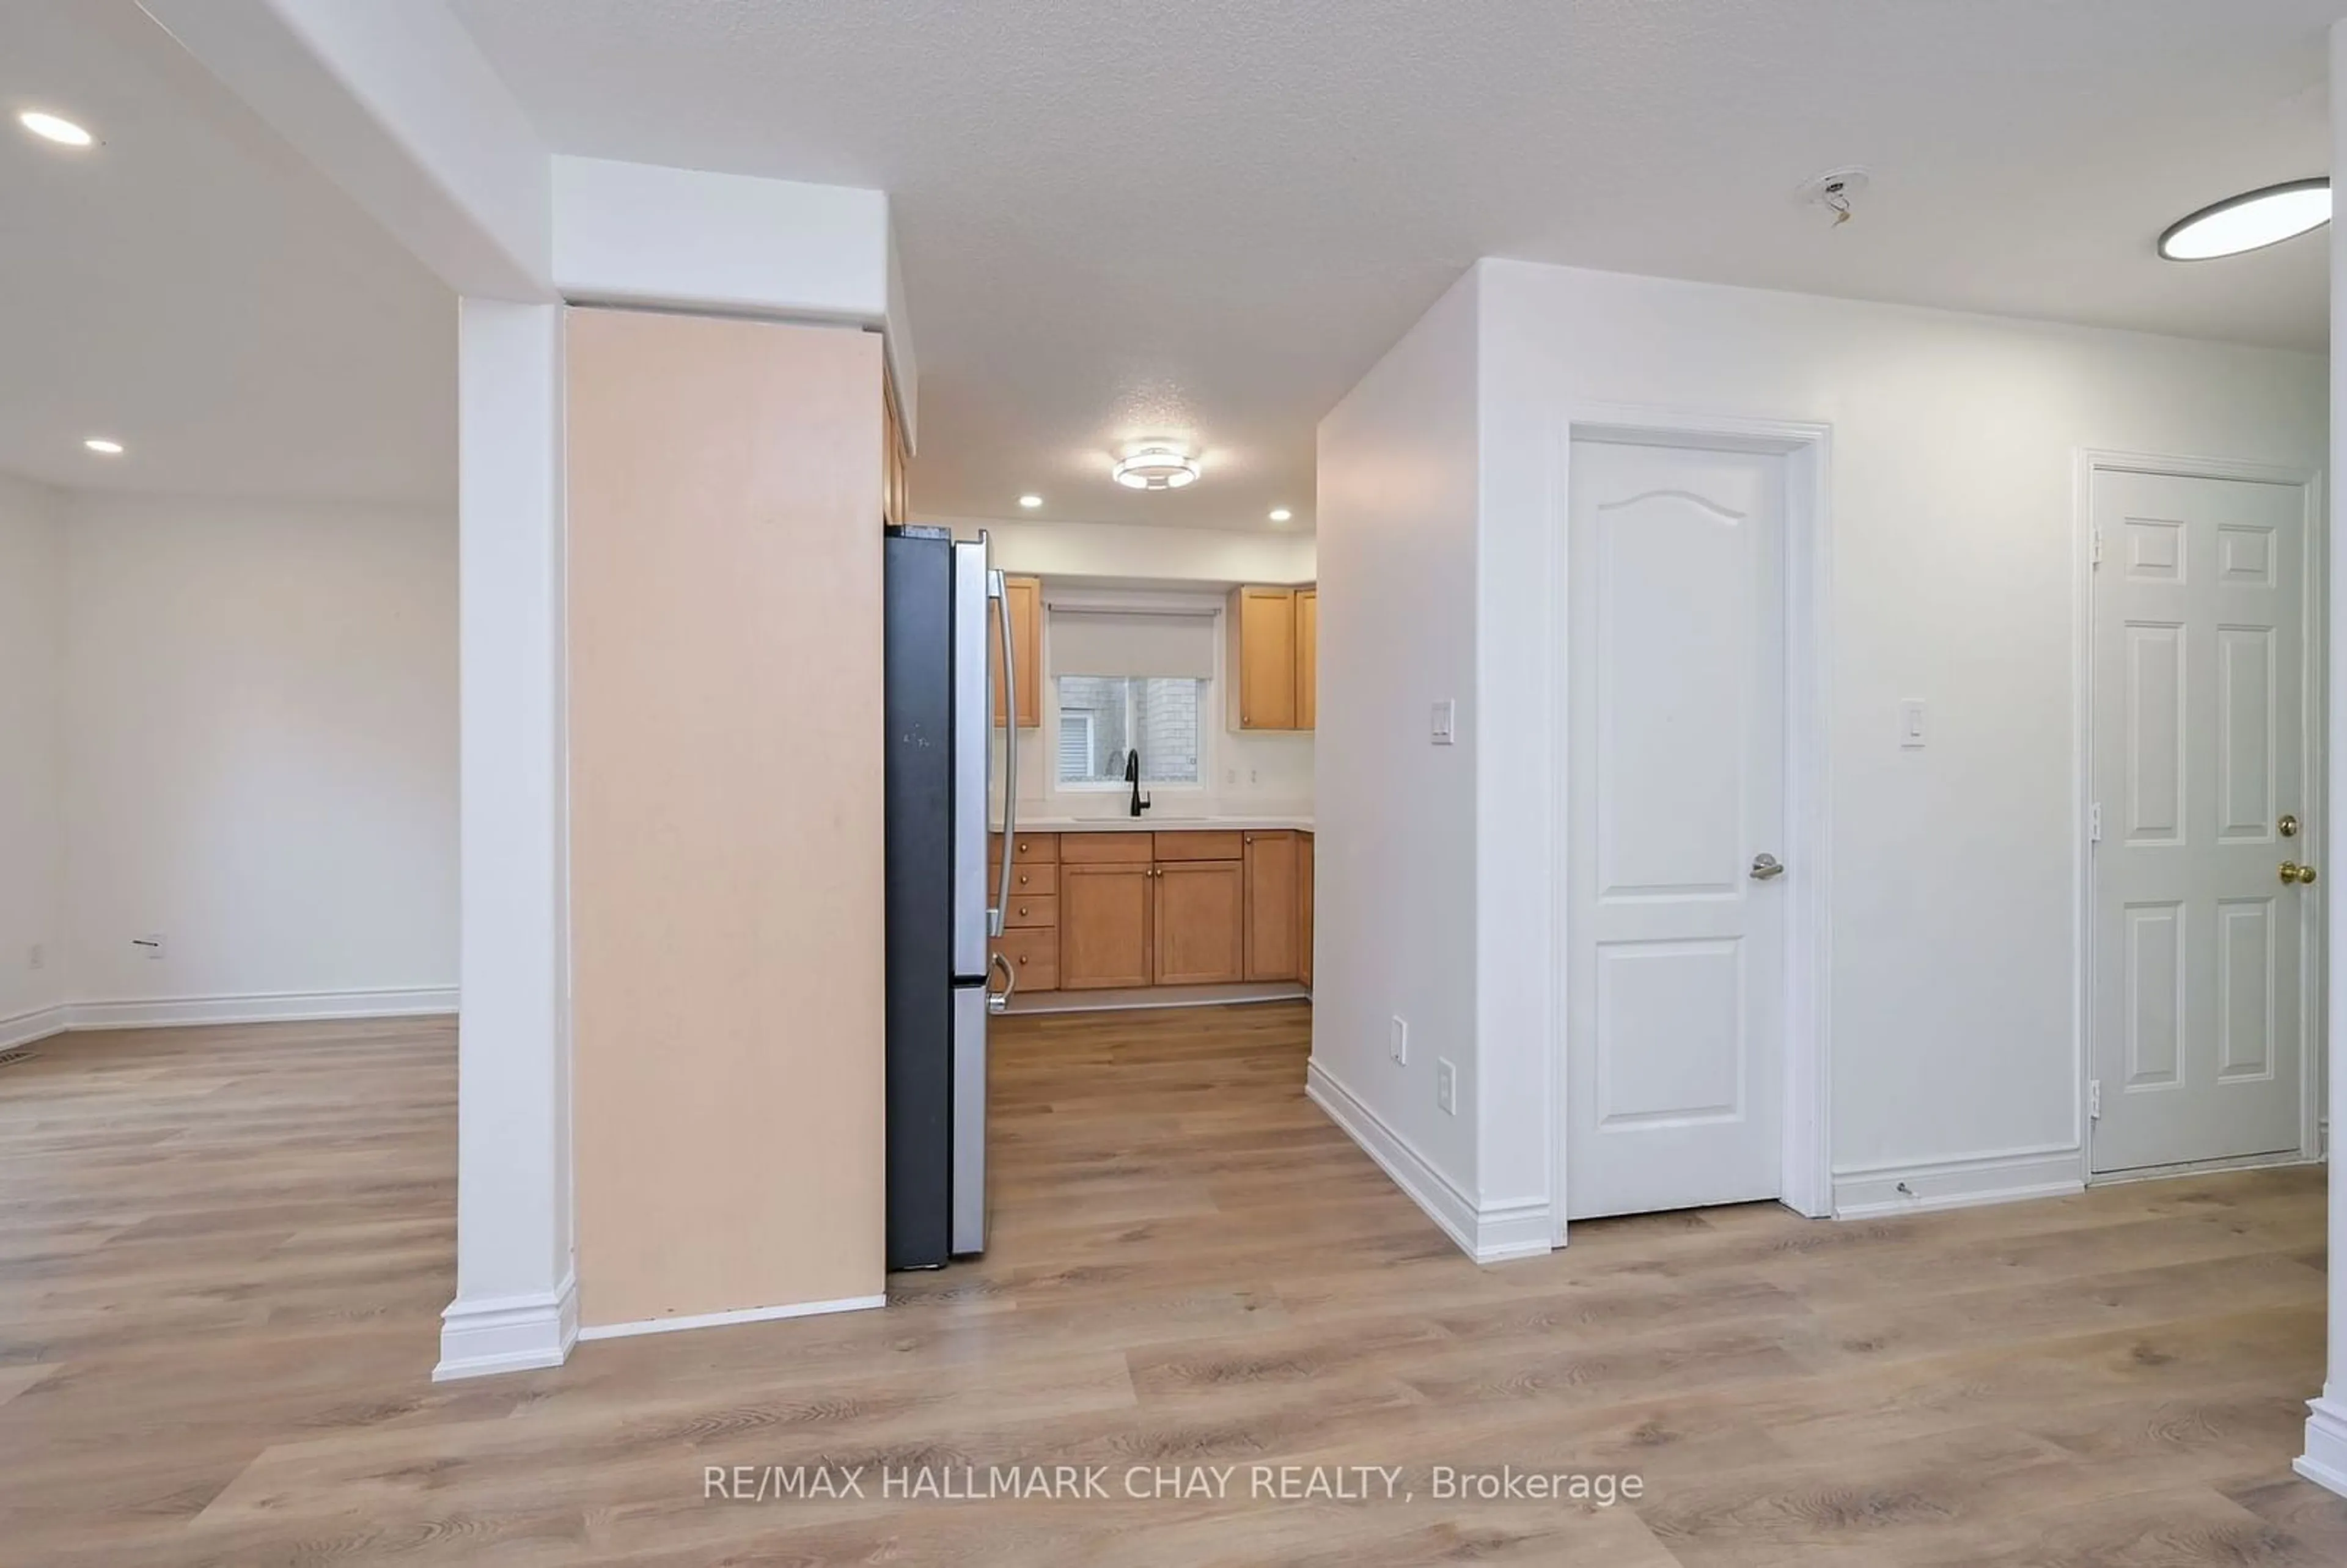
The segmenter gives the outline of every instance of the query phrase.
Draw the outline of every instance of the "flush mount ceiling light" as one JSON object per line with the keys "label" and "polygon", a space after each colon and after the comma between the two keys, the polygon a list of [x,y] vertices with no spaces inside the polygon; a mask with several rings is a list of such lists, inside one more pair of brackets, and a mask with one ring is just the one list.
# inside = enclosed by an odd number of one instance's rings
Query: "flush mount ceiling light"
{"label": "flush mount ceiling light", "polygon": [[86,148],[93,144],[94,138],[90,132],[76,123],[41,110],[27,110],[18,114],[19,122],[26,129],[49,141],[68,147]]}
{"label": "flush mount ceiling light", "polygon": [[1194,458],[1173,446],[1153,445],[1135,447],[1115,464],[1112,474],[1117,483],[1127,487],[1148,490],[1177,489],[1190,485],[1199,477],[1199,465]]}
{"label": "flush mount ceiling light", "polygon": [[1284,523],[1291,520],[1293,514],[1289,508],[1282,507],[1271,510],[1268,515],[1270,520],[1276,523]]}
{"label": "flush mount ceiling light", "polygon": [[119,441],[101,436],[92,436],[85,440],[83,444],[87,450],[96,454],[111,456],[123,455],[125,448]]}
{"label": "flush mount ceiling light", "polygon": [[2272,245],[2322,226],[2332,216],[2329,179],[2318,177],[2283,183],[2248,192],[2198,210],[2171,226],[2158,238],[2158,254],[2170,261],[2198,261],[2234,255]]}
{"label": "flush mount ceiling light", "polygon": [[1044,503],[1040,495],[1026,494],[1018,497],[1018,503],[1021,507],[1030,509],[1040,508]]}

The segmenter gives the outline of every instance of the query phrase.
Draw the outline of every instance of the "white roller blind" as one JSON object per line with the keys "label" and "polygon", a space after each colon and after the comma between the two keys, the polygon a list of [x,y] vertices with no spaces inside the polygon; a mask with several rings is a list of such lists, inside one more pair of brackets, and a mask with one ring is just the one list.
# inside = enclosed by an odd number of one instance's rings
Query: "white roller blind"
{"label": "white roller blind", "polygon": [[1050,674],[1069,675],[1211,679],[1214,671],[1214,620],[1211,613],[1053,609],[1049,610]]}

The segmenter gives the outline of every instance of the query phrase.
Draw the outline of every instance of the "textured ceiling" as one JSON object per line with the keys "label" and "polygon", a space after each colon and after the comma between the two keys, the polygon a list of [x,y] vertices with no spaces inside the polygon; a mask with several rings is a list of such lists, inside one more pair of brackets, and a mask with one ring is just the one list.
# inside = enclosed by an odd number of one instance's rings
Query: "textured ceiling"
{"label": "textured ceiling", "polygon": [[[916,507],[938,515],[1014,517],[1020,491],[1041,491],[1047,517],[1248,527],[1285,502],[1309,526],[1313,425],[1468,262],[1489,254],[2314,348],[2323,343],[2325,238],[2198,268],[2158,262],[2152,240],[2168,221],[2218,196],[2327,168],[2324,29],[2342,0],[1197,0],[1177,5],[1105,0],[453,0],[548,140],[564,151],[885,188],[892,193],[924,377]],[[1164,429],[1194,433],[1208,463],[1205,481],[1177,496],[1118,493],[1104,477],[1111,446]],[[1873,168],[1874,190],[1840,232],[1788,196],[1809,175],[1851,161]]]}
{"label": "textured ceiling", "polygon": [[[455,493],[454,305],[446,290],[225,92],[128,0],[0,0],[0,468],[73,487],[442,501]],[[69,152],[23,134],[15,117],[35,106],[69,116],[103,138],[96,149]],[[106,460],[82,451],[82,438],[97,432],[120,437],[128,454]]]}

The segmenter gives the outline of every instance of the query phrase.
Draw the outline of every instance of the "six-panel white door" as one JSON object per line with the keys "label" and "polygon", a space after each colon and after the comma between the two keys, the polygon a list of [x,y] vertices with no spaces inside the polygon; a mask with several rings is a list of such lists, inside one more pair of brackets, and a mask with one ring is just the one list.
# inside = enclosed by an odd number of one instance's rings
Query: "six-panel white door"
{"label": "six-panel white door", "polygon": [[1770,1198],[1780,1193],[1786,884],[1803,869],[1768,873],[1785,853],[1784,459],[1749,453],[1576,440],[1571,453],[1566,1207],[1569,1219]]}
{"label": "six-panel white door", "polygon": [[2291,485],[2097,470],[2091,497],[2100,558],[2095,569],[2093,784],[2101,825],[2093,851],[2093,1074],[2101,1110],[2091,1133],[2093,1170],[2102,1173],[2295,1151],[2301,1145],[2301,928],[2307,893],[2279,868],[2308,858],[2306,833],[2285,835],[2285,816],[2303,823],[2303,491]]}

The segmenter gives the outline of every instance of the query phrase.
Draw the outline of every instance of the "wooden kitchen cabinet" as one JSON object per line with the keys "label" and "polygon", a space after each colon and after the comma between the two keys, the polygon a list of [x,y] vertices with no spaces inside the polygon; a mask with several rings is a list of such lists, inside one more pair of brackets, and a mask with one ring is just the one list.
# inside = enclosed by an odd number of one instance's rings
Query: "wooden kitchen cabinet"
{"label": "wooden kitchen cabinet", "polygon": [[1251,981],[1292,980],[1299,977],[1298,835],[1292,831],[1260,831],[1245,834],[1245,979]]}
{"label": "wooden kitchen cabinet", "polygon": [[1296,595],[1296,728],[1308,731],[1317,728],[1317,586],[1299,589]]}
{"label": "wooden kitchen cabinet", "polygon": [[[1060,963],[1058,979],[1062,989],[1146,987],[1153,983],[1155,963],[1154,939],[1155,868],[1144,859],[1137,862],[1063,862],[1059,868]],[[1085,839],[1146,835],[1070,835],[1071,847]]]}
{"label": "wooden kitchen cabinet", "polygon": [[[1058,882],[1059,835],[1022,833],[1018,834],[1009,903],[1004,908],[1005,932],[991,946],[1011,966],[1017,992],[1028,994],[1059,989],[1060,948]],[[992,907],[999,887],[1003,850],[1002,834],[989,835],[987,904]]]}
{"label": "wooden kitchen cabinet", "polygon": [[1231,590],[1226,615],[1225,682],[1229,690],[1229,724],[1241,730],[1290,730],[1296,727],[1296,589],[1286,587],[1243,585]]}
{"label": "wooden kitchen cabinet", "polygon": [[1244,979],[1244,868],[1242,861],[1182,860],[1155,866],[1155,984],[1162,985],[1230,983]]}
{"label": "wooden kitchen cabinet", "polygon": [[1315,837],[1312,833],[1300,833],[1298,836],[1298,873],[1297,883],[1298,928],[1297,969],[1299,980],[1309,989],[1313,982],[1315,866],[1316,853]]}
{"label": "wooden kitchen cabinet", "polygon": [[1041,579],[1029,577],[1005,577],[1003,601],[989,607],[989,653],[994,723],[1000,726],[1004,718],[1004,693],[999,618],[1008,610],[1017,676],[1016,696],[1019,728],[1033,729],[1040,724]]}

